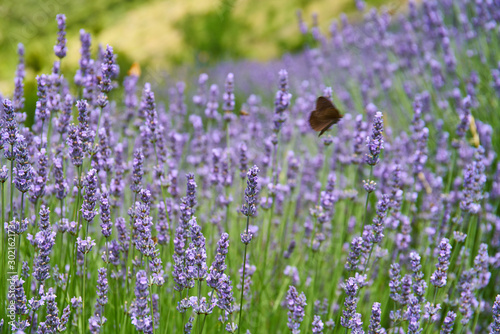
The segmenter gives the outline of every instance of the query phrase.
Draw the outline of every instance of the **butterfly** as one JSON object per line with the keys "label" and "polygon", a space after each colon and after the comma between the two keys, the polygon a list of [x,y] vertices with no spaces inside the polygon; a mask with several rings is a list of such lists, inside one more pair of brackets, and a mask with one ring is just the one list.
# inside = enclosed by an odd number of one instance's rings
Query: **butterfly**
{"label": "butterfly", "polygon": [[309,123],[312,129],[316,131],[320,131],[319,137],[333,125],[339,122],[339,121],[343,116],[330,100],[323,96],[319,96],[316,102],[316,109],[311,112],[309,119]]}

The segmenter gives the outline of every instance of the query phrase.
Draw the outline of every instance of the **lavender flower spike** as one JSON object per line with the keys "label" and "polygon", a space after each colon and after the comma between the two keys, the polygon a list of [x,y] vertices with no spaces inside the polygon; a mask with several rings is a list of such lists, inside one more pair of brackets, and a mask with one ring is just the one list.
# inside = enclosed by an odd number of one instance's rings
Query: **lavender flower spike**
{"label": "lavender flower spike", "polygon": [[245,190],[245,199],[246,203],[242,207],[241,211],[244,215],[248,217],[252,217],[256,215],[257,211],[258,196],[259,190],[257,189],[259,168],[257,166],[253,166],[248,170],[247,175],[247,186]]}
{"label": "lavender flower spike", "polygon": [[377,112],[374,117],[372,132],[371,137],[367,137],[366,140],[369,153],[367,153],[365,159],[367,164],[371,166],[377,165],[379,161],[379,155],[382,149],[384,149],[383,128],[383,120],[381,112]]}
{"label": "lavender flower spike", "polygon": [[436,265],[437,270],[431,275],[430,281],[436,288],[445,287],[447,280],[447,272],[450,262],[449,264],[451,253],[451,246],[448,239],[443,238],[440,243],[438,247],[439,253],[438,258],[438,262]]}
{"label": "lavender flower spike", "polygon": [[57,57],[61,59],[65,57],[67,52],[66,39],[66,16],[63,14],[57,14],[56,19],[58,27],[58,34],[57,43],[54,47],[54,52]]}
{"label": "lavender flower spike", "polygon": [[286,303],[288,310],[288,327],[292,332],[294,334],[300,333],[300,326],[305,314],[306,298],[305,294],[303,292],[299,295],[295,287],[290,285],[286,298]]}

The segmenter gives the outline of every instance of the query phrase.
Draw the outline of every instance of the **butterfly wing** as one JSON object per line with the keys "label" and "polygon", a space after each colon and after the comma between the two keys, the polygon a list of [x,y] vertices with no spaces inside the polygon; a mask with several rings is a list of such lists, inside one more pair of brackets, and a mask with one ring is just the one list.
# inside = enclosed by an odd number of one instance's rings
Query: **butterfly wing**
{"label": "butterfly wing", "polygon": [[325,97],[318,97],[316,104],[316,110],[312,111],[309,118],[309,122],[312,129],[316,131],[320,131],[319,137],[332,126],[338,122],[342,116],[337,108],[333,105],[331,101]]}

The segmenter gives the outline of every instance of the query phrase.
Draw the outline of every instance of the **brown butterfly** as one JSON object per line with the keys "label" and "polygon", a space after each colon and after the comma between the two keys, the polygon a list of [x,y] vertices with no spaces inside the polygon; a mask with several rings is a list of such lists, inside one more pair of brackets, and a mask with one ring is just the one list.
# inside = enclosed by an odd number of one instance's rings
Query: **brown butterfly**
{"label": "brown butterfly", "polygon": [[316,102],[316,109],[311,112],[309,119],[309,123],[312,129],[316,131],[320,131],[319,137],[333,125],[339,122],[339,120],[343,117],[338,110],[329,99],[323,96],[319,96]]}

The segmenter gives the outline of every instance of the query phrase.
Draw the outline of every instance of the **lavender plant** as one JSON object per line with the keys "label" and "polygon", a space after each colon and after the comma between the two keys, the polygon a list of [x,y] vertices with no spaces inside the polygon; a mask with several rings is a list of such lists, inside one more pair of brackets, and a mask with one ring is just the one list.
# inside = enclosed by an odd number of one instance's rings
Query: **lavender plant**
{"label": "lavender plant", "polygon": [[[311,28],[300,14],[299,31],[308,48],[266,64],[245,61],[218,63],[201,73],[185,72],[183,81],[174,81],[169,77],[142,75],[135,64],[121,83],[118,64],[120,48],[93,46],[90,32],[80,30],[80,57],[76,74],[71,72],[71,38],[66,38],[66,16],[58,14],[54,64],[50,73],[36,73],[36,103],[32,107],[26,83],[33,72],[30,63],[31,45],[19,46],[15,80],[0,109],[1,270],[0,326],[2,333],[130,333],[251,333],[438,333],[495,333],[499,332],[500,204],[499,139],[497,109],[500,88],[498,26],[500,7],[498,1],[426,1],[409,3],[409,8],[396,18],[390,10],[372,8],[368,2],[356,1],[360,19],[355,22],[346,14],[331,24],[328,34],[321,29],[321,16],[313,15]],[[334,100],[344,116],[336,129],[319,141],[306,122],[319,94]],[[236,211],[232,202],[244,204]]]}

